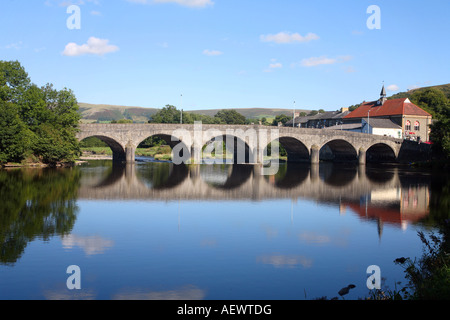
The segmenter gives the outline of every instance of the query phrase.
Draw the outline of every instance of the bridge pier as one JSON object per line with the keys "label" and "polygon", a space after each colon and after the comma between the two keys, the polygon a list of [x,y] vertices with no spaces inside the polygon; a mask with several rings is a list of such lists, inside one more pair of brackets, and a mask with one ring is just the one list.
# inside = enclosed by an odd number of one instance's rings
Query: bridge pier
{"label": "bridge pier", "polygon": [[126,163],[134,163],[135,161],[135,157],[136,147],[133,146],[131,142],[130,142],[126,145],[125,152],[125,159]]}
{"label": "bridge pier", "polygon": [[320,161],[320,149],[317,145],[313,145],[311,148],[310,153],[311,154],[310,158],[311,164],[318,164]]}
{"label": "bridge pier", "polygon": [[364,148],[360,148],[359,151],[358,157],[358,161],[360,166],[366,164],[366,150]]}

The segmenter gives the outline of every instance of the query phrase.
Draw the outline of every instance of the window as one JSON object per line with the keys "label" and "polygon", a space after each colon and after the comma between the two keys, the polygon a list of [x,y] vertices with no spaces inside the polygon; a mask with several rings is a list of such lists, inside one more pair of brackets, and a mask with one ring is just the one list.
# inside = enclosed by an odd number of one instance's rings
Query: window
{"label": "window", "polygon": [[405,127],[405,131],[411,131],[411,123],[408,119],[408,121],[406,121]]}
{"label": "window", "polygon": [[420,129],[420,125],[419,121],[415,121],[414,125],[414,129],[415,131],[419,131]]}

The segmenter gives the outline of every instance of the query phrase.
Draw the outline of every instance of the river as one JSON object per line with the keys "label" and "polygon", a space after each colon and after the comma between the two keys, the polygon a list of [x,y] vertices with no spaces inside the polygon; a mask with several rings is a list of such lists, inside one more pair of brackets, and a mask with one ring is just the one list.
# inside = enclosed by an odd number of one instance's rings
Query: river
{"label": "river", "polygon": [[[421,257],[423,245],[418,236],[419,231],[432,232],[437,230],[439,217],[448,214],[448,191],[447,176],[424,169],[387,165],[361,167],[323,163],[316,166],[283,164],[275,176],[263,176],[259,167],[223,165],[174,166],[170,163],[142,160],[133,165],[115,165],[110,161],[92,161],[72,168],[20,169],[0,170],[0,299],[99,299],[268,300],[308,300],[324,297],[350,300],[368,297],[370,293],[367,283],[369,266],[379,266],[383,288],[398,289],[406,285],[404,269],[393,261],[400,257]],[[76,274],[80,289],[70,289],[68,279]],[[351,283],[355,286],[346,296],[339,296],[338,291]],[[68,266],[78,266],[78,272],[72,273]]]}

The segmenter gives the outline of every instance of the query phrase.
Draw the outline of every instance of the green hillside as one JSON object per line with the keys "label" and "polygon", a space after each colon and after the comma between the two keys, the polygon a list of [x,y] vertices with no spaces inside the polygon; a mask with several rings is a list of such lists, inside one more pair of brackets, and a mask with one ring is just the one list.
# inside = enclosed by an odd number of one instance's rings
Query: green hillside
{"label": "green hillside", "polygon": [[150,117],[154,114],[159,111],[159,109],[153,108],[131,107],[125,106],[105,105],[101,104],[95,105],[97,104],[78,103],[79,107],[79,111],[82,117],[82,122],[88,123],[91,122],[109,122],[113,120],[130,119],[137,123],[147,123]]}
{"label": "green hillside", "polygon": [[[144,123],[148,122],[152,115],[159,111],[161,109],[153,108],[133,107],[110,105],[97,104],[79,103],[79,111],[82,117],[82,122],[86,123],[97,122],[109,122],[113,120],[129,119],[136,123]],[[280,109],[258,108],[247,108],[243,109],[234,109],[249,119],[260,119],[264,117],[268,119],[272,119],[281,114],[290,115],[293,113],[293,109]],[[211,109],[207,110],[201,110],[187,111],[190,113],[194,113],[203,115],[214,116],[222,109]],[[310,110],[295,110],[298,112],[310,112]]]}
{"label": "green hillside", "polygon": [[427,89],[432,88],[440,90],[445,94],[448,99],[450,99],[450,84],[445,84],[443,85],[431,86],[427,87],[423,87],[415,89],[410,90],[406,92],[402,92],[392,95],[389,99],[405,98],[409,98],[413,93],[418,91]]}

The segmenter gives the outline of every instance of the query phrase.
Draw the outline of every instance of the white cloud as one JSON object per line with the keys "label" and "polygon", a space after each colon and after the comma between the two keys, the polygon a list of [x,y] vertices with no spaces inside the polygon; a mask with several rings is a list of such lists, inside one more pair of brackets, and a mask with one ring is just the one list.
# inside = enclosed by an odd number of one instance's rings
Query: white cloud
{"label": "white cloud", "polygon": [[277,268],[292,268],[301,265],[305,268],[310,268],[313,264],[313,260],[309,258],[303,256],[297,255],[289,255],[276,254],[272,255],[264,255],[257,257],[257,262],[271,265]]}
{"label": "white cloud", "polygon": [[279,62],[275,62],[273,58],[272,61],[274,63],[269,64],[269,68],[264,70],[264,72],[271,72],[275,70],[273,69],[279,69],[283,67],[284,66],[280,63]]}
{"label": "white cloud", "polygon": [[337,63],[337,60],[333,58],[327,58],[326,56],[322,56],[320,57],[313,57],[305,59],[304,58],[301,62],[301,65],[305,67],[312,67],[320,65],[333,64]]}
{"label": "white cloud", "polygon": [[399,89],[400,89],[398,85],[394,84],[387,86],[386,90],[391,91],[399,91]]}
{"label": "white cloud", "polygon": [[23,46],[23,42],[21,41],[18,42],[9,44],[4,47],[7,49],[14,49],[18,50],[22,48]]}
{"label": "white cloud", "polygon": [[282,64],[280,63],[272,63],[274,64],[271,64],[270,63],[269,68],[273,69],[276,68],[282,68]]}
{"label": "white cloud", "polygon": [[78,56],[87,54],[98,55],[102,56],[106,54],[118,51],[120,49],[117,46],[108,44],[109,40],[105,39],[101,39],[94,37],[90,37],[86,44],[79,45],[75,43],[71,43],[67,44],[64,51],[63,50],[63,55],[68,56]]}
{"label": "white cloud", "polygon": [[129,2],[142,4],[157,3],[174,3],[182,6],[196,8],[202,8],[213,5],[215,3],[211,0],[126,0]]}
{"label": "white cloud", "polygon": [[298,65],[305,67],[313,67],[321,65],[329,65],[333,64],[340,63],[351,60],[353,56],[342,56],[335,58],[328,58],[327,56],[313,57],[304,59],[299,63],[293,64],[294,67]]}
{"label": "white cloud", "polygon": [[222,55],[223,53],[223,52],[216,50],[209,50],[207,49],[203,51],[203,54],[209,56],[215,56]]}
{"label": "white cloud", "polygon": [[357,71],[351,66],[350,66],[346,68],[345,67],[345,72],[348,73],[353,73]]}
{"label": "white cloud", "polygon": [[309,33],[305,36],[303,36],[298,33],[279,32],[281,33],[275,34],[261,35],[260,40],[264,42],[273,42],[278,44],[299,43],[308,42],[314,40],[318,40],[319,38],[320,37],[313,33]]}
{"label": "white cloud", "polygon": [[62,237],[62,244],[64,249],[73,249],[74,247],[78,247],[82,248],[86,255],[92,255],[103,254],[107,248],[111,248],[114,244],[114,242],[110,240],[102,238],[98,236],[79,236],[71,234],[66,236]]}

